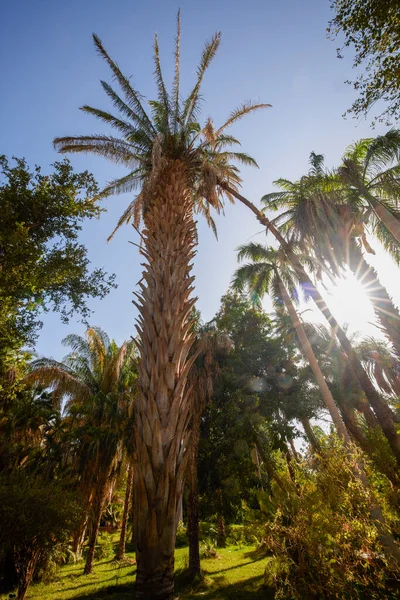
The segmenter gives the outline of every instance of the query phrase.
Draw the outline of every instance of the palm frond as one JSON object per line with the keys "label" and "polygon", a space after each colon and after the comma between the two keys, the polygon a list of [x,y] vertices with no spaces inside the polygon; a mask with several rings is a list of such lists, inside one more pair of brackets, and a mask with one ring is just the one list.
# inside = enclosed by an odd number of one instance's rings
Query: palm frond
{"label": "palm frond", "polygon": [[96,135],[90,136],[83,136],[55,138],[53,143],[54,147],[58,152],[65,153],[67,152],[76,153],[82,152],[95,154],[106,158],[117,164],[124,164],[131,165],[140,164],[143,160],[143,156],[139,153],[134,145],[112,136]]}
{"label": "palm frond", "polygon": [[223,131],[234,123],[238,121],[251,112],[264,108],[271,107],[271,105],[265,103],[253,104],[252,102],[244,103],[233,111],[225,123],[215,131],[217,137],[222,134]]}
{"label": "palm frond", "polygon": [[118,66],[110,57],[106,51],[99,37],[95,34],[93,34],[93,39],[98,52],[102,58],[104,58],[111,69],[115,78],[118,82],[121,88],[124,93],[129,106],[134,110],[143,127],[154,133],[154,128],[147,114],[142,105],[141,97],[134,89],[127,78],[123,75]]}
{"label": "palm frond", "polygon": [[177,31],[175,41],[175,60],[174,79],[172,89],[171,99],[172,103],[172,120],[174,129],[174,133],[176,133],[178,128],[180,113],[180,47],[181,31],[180,10],[179,8],[177,15]]}
{"label": "palm frond", "polygon": [[[158,123],[162,125],[158,127],[158,131],[165,133],[169,130],[170,102],[168,94],[163,78],[160,60],[158,38],[157,33],[154,38],[154,59],[155,69],[154,74],[158,92],[158,99],[157,108],[159,113],[158,116]],[[153,114],[153,120],[156,121]],[[153,108],[155,105],[153,102]]]}
{"label": "palm frond", "polygon": [[196,83],[185,102],[183,110],[182,120],[185,127],[191,122],[192,122],[193,116],[196,112],[199,100],[199,94],[204,75],[207,69],[215,56],[221,41],[221,32],[216,32],[212,38],[211,42],[206,44],[202,54],[200,62],[196,71],[197,79]]}

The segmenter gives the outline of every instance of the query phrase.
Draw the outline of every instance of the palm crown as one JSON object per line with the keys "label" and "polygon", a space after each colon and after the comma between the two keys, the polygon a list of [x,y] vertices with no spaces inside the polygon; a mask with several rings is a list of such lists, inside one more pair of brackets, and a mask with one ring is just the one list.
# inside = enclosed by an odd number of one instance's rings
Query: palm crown
{"label": "palm crown", "polygon": [[119,137],[99,134],[83,136],[55,138],[54,145],[61,152],[83,152],[97,154],[129,168],[128,174],[112,181],[100,192],[99,197],[140,190],[122,215],[114,232],[122,223],[132,220],[137,227],[151,200],[158,180],[169,160],[179,160],[185,164],[190,188],[193,194],[194,210],[201,212],[205,215],[210,225],[214,226],[210,213],[210,206],[219,212],[223,205],[223,193],[233,200],[221,187],[222,182],[234,188],[241,182],[238,169],[231,161],[256,166],[254,159],[242,152],[232,151],[233,147],[240,145],[237,139],[225,133],[227,128],[250,112],[271,105],[246,103],[236,109],[221,127],[215,128],[210,117],[202,127],[198,121],[201,98],[200,91],[204,75],[216,53],[222,36],[218,31],[205,46],[196,73],[196,83],[186,99],[180,97],[180,16],[178,12],[175,48],[175,74],[171,92],[167,91],[162,74],[157,36],[154,42],[155,77],[157,86],[157,100],[148,101],[150,113],[146,111],[144,99],[108,54],[97,36],[92,36],[98,52],[107,63],[122,93],[118,93],[108,83],[101,81],[102,87],[118,112],[118,116],[86,105],[80,108],[85,112],[93,115],[118,131]]}

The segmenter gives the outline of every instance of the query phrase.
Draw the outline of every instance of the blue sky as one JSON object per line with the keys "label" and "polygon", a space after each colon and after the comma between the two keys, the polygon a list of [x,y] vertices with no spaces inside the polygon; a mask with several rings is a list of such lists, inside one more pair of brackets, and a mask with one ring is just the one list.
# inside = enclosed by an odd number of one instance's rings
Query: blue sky
{"label": "blue sky", "polygon": [[[354,99],[353,90],[343,81],[353,77],[350,53],[342,61],[336,58],[336,43],[327,40],[325,30],[330,17],[329,0],[282,0],[278,3],[265,0],[206,0],[202,2],[163,0],[112,0],[21,0],[0,4],[0,78],[3,87],[0,102],[1,153],[25,157],[30,165],[39,164],[45,173],[58,157],[51,145],[55,136],[106,132],[105,126],[77,109],[84,104],[106,109],[111,108],[99,84],[99,79],[112,80],[106,65],[96,54],[91,37],[93,31],[99,35],[108,51],[143,94],[151,99],[156,94],[153,81],[152,46],[154,33],[158,33],[164,71],[167,79],[171,81],[176,12],[180,6],[182,15],[182,93],[188,92],[194,81],[194,72],[204,43],[217,30],[222,30],[222,44],[203,84],[203,117],[212,116],[216,123],[222,122],[236,106],[248,99],[272,104],[273,108],[249,116],[231,130],[242,142],[243,150],[256,158],[261,169],[243,169],[243,192],[255,202],[272,189],[272,181],[279,177],[296,178],[305,173],[310,150],[325,154],[327,166],[338,162],[345,147],[356,139],[384,132],[385,127],[378,127],[373,134],[368,120],[355,121],[341,116]],[[128,240],[138,241],[131,227],[124,227],[108,245],[106,239],[130,199],[127,194],[106,201],[107,212],[99,220],[85,225],[82,236],[93,264],[116,274],[119,287],[104,300],[90,302],[94,312],[92,323],[99,325],[120,342],[134,333],[135,310],[130,300],[141,272],[140,257]],[[217,217],[218,243],[203,222],[199,222],[199,248],[195,263],[196,292],[199,297],[198,306],[205,320],[212,318],[229,283],[236,264],[235,248],[260,232],[260,228],[245,207],[228,205],[225,216]],[[65,353],[60,344],[61,339],[71,331],[83,333],[83,325],[72,320],[69,326],[63,326],[58,316],[50,314],[45,316],[37,348],[39,353],[61,358]],[[75,156],[71,160],[76,169],[92,171],[101,186],[120,172],[114,165],[88,155]],[[389,290],[397,294],[391,263],[379,258]],[[352,304],[351,296],[340,304]]]}

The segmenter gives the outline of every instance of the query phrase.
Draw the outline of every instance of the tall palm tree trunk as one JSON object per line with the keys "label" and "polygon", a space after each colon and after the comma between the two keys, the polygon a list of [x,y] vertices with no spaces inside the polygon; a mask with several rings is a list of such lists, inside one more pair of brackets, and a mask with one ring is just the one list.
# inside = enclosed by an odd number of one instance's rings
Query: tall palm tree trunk
{"label": "tall palm tree trunk", "polygon": [[199,546],[199,509],[198,486],[198,477],[197,473],[198,465],[198,455],[200,435],[200,414],[197,410],[193,420],[190,448],[190,453],[187,471],[186,483],[188,488],[187,505],[187,520],[189,551],[189,574],[192,579],[201,575],[200,555]]}
{"label": "tall palm tree trunk", "polygon": [[377,391],[361,363],[345,333],[340,327],[326,303],[316,288],[295,254],[281,234],[263,213],[252,203],[227,184],[221,183],[222,187],[228,192],[248,207],[256,216],[259,222],[271,231],[284,250],[288,259],[296,271],[303,285],[307,286],[307,290],[328,322],[332,330],[338,339],[349,360],[350,365],[375,413],[400,468],[400,437],[397,433],[392,416],[390,408]]}
{"label": "tall palm tree trunk", "polygon": [[118,548],[116,555],[116,560],[122,560],[125,558],[127,527],[129,512],[130,502],[131,504],[133,482],[134,474],[134,469],[133,464],[129,464],[127,480],[123,511],[123,515],[120,536]]}
{"label": "tall palm tree trunk", "polygon": [[184,168],[179,161],[171,161],[165,169],[144,218],[145,226],[143,232],[145,263],[138,307],[140,312],[138,330],[140,339],[139,392],[136,404],[135,446],[137,455],[135,470],[135,528],[137,555],[136,600],[168,600],[173,597],[174,583],[174,552],[176,536],[176,518],[178,497],[182,493],[187,457],[186,449],[189,440],[190,402],[190,388],[186,389],[188,372],[197,355],[187,358],[194,339],[191,329],[192,322],[188,315],[195,301],[189,298],[192,291],[191,261],[195,254],[196,234],[192,211],[192,197]]}
{"label": "tall palm tree trunk", "polygon": [[330,414],[339,436],[347,443],[350,439],[342,418],[331,393],[319,365],[307,336],[292,302],[282,281],[279,279],[279,287],[282,298],[287,309],[299,340],[301,348],[309,363],[315,377],[323,398],[325,404]]}
{"label": "tall palm tree trunk", "polygon": [[357,245],[354,240],[350,240],[348,257],[348,261],[350,268],[354,274],[363,284],[372,303],[376,317],[396,351],[397,356],[400,357],[400,315],[385,287],[381,284],[376,271],[373,267],[368,264],[363,255],[361,250]]}

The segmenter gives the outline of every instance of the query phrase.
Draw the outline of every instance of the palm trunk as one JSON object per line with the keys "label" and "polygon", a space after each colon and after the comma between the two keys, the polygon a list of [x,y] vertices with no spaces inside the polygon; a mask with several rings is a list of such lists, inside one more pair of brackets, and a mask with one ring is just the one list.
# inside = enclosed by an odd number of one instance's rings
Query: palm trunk
{"label": "palm trunk", "polygon": [[349,253],[348,260],[350,268],[356,277],[363,285],[372,303],[376,317],[390,342],[392,343],[398,357],[400,357],[400,315],[398,310],[394,305],[386,289],[379,280],[376,270],[367,263],[360,249],[353,240],[350,240]]}
{"label": "palm trunk", "polygon": [[193,420],[191,441],[190,446],[190,453],[187,472],[186,483],[188,488],[187,505],[187,523],[189,547],[189,574],[191,579],[201,576],[200,554],[199,547],[199,509],[198,486],[198,478],[197,474],[198,464],[198,455],[200,435],[200,415],[197,411]]}
{"label": "palm trunk", "polygon": [[313,450],[317,454],[321,452],[321,446],[314,432],[310,422],[308,418],[304,417],[305,418],[300,419],[300,421],[302,425],[311,446]]}
{"label": "palm trunk", "polygon": [[268,456],[265,453],[257,441],[256,446],[259,456],[260,456],[266,471],[271,481],[274,480],[277,484],[281,491],[289,495],[291,490],[288,489],[285,483],[277,473],[276,470]]}
{"label": "palm trunk", "polygon": [[303,352],[307,359],[313,372],[322,395],[325,404],[330,414],[339,436],[346,442],[351,441],[338,409],[324,377],[306,334],[291,300],[282,281],[279,279],[279,287],[283,301],[289,313]]}
{"label": "palm trunk", "polygon": [[323,298],[315,287],[299,260],[286,241],[273,224],[252,203],[227,184],[221,184],[224,189],[252,210],[260,223],[270,230],[281,245],[288,259],[296,271],[303,285],[307,286],[307,290],[328,322],[333,332],[337,337],[349,360],[350,365],[362,388],[368,401],[374,410],[380,424],[398,464],[400,467],[400,437],[397,433],[391,414],[391,410],[373,385],[345,333],[340,327]]}
{"label": "palm trunk", "polygon": [[126,488],[124,503],[123,516],[120,536],[117,554],[116,555],[116,560],[122,560],[125,558],[127,527],[129,511],[132,495],[133,480],[134,474],[134,469],[132,464],[129,464]]}
{"label": "palm trunk", "polygon": [[100,527],[101,517],[103,512],[107,486],[107,477],[104,481],[99,482],[95,492],[95,496],[93,504],[94,515],[94,519],[89,538],[87,559],[85,564],[84,571],[85,576],[92,573],[93,569],[95,548]]}
{"label": "palm trunk", "polygon": [[379,202],[378,202],[365,186],[360,186],[360,192],[371,206],[379,219],[386,227],[397,241],[400,242],[400,222]]}
{"label": "palm trunk", "polygon": [[136,411],[135,445],[137,457],[135,468],[135,532],[137,552],[136,600],[168,600],[174,596],[174,551],[175,547],[177,502],[183,490],[183,483],[188,455],[186,450],[189,439],[190,403],[190,391],[187,387],[188,372],[196,357],[187,358],[194,339],[189,314],[195,300],[189,298],[192,291],[191,261],[195,254],[196,232],[192,214],[193,208],[192,197],[184,168],[178,160],[167,164],[144,218],[145,225],[142,236],[144,243],[143,253],[146,259],[138,306],[140,312],[138,330],[140,339],[139,388]]}

